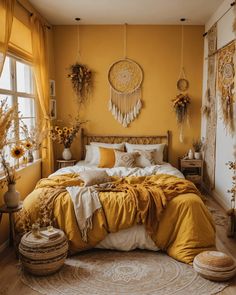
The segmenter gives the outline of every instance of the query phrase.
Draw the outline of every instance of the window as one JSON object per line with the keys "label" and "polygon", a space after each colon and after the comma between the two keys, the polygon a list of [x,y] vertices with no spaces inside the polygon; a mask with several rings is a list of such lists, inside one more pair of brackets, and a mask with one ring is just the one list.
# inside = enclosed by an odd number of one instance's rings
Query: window
{"label": "window", "polygon": [[[4,66],[2,74],[0,78],[0,100],[7,99],[7,103],[9,107],[15,106],[16,110],[16,118],[14,123],[14,127],[10,130],[9,135],[9,146],[5,148],[5,154],[8,160],[12,163],[12,159],[10,157],[10,146],[14,144],[19,140],[24,140],[24,135],[21,130],[20,125],[24,123],[28,128],[29,131],[35,127],[36,119],[35,98],[34,83],[33,79],[32,66],[28,63],[11,56],[7,56],[5,60]],[[21,118],[19,121],[19,116]]]}

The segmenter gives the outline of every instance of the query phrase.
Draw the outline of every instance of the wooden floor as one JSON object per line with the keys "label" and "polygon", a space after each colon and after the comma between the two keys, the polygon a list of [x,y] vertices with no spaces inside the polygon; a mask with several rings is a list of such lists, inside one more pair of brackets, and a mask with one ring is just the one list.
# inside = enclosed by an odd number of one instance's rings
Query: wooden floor
{"label": "wooden floor", "polygon": [[[37,295],[41,294],[37,292],[24,285],[21,281],[19,276],[20,270],[15,267],[18,263],[17,259],[15,257],[14,253],[12,249],[8,249],[0,254],[0,295]],[[222,251],[230,255],[236,260],[236,239],[228,239],[226,235],[226,229],[222,226],[217,226],[217,246],[218,250]],[[229,287],[228,287],[218,294],[225,295],[236,295],[236,276]],[[209,202],[211,206],[222,210],[214,201],[210,200]]]}

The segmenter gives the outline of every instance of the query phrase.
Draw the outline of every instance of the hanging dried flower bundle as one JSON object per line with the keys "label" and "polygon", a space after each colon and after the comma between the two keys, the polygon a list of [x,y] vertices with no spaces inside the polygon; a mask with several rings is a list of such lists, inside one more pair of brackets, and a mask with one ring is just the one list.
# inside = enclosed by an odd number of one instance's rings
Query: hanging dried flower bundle
{"label": "hanging dried flower bundle", "polygon": [[74,64],[70,66],[70,73],[68,74],[68,78],[71,79],[72,85],[73,88],[77,96],[79,104],[83,104],[86,101],[91,90],[92,84],[92,72],[85,65],[77,63]]}
{"label": "hanging dried flower bundle", "polygon": [[190,103],[190,99],[188,95],[186,94],[178,94],[175,99],[171,100],[173,101],[173,107],[176,114],[176,117],[177,121],[180,125],[185,123],[186,119],[187,121],[188,111],[188,106]]}
{"label": "hanging dried flower bundle", "polygon": [[179,138],[180,142],[183,142],[183,127],[186,121],[187,123],[188,119],[188,106],[190,103],[190,96],[189,98],[188,94],[181,94],[183,93],[179,94],[172,100],[173,103],[173,107],[176,115],[177,123],[179,124],[180,128],[180,133]]}

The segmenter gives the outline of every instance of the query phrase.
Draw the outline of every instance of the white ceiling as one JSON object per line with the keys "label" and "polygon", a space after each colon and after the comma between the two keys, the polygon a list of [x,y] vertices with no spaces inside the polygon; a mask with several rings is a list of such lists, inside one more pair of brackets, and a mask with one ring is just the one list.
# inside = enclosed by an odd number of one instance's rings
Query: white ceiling
{"label": "white ceiling", "polygon": [[199,25],[204,25],[211,15],[224,0],[30,0],[33,6],[53,25],[67,25],[78,24],[74,19],[76,16],[81,18],[80,24],[122,24],[126,23],[131,24],[179,24],[182,17],[186,18],[188,20],[184,24]]}

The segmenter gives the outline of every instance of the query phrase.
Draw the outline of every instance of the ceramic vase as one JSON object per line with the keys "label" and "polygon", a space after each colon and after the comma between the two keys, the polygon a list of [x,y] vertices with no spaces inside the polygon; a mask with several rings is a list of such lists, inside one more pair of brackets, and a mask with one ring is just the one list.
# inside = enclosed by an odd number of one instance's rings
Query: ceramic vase
{"label": "ceramic vase", "polygon": [[64,148],[63,152],[62,153],[62,158],[65,160],[71,160],[72,156],[72,154],[70,150],[70,148]]}
{"label": "ceramic vase", "polygon": [[18,207],[20,199],[20,194],[15,188],[15,184],[9,184],[8,186],[8,190],[4,195],[4,201],[7,207],[12,208]]}
{"label": "ceramic vase", "polygon": [[34,159],[33,155],[32,150],[28,150],[27,161],[28,163],[32,163],[34,160]]}
{"label": "ceramic vase", "polygon": [[201,152],[195,152],[194,154],[194,158],[198,160],[202,159],[201,158]]}
{"label": "ceramic vase", "polygon": [[188,153],[188,159],[191,160],[192,160],[194,155],[192,149],[190,149]]}
{"label": "ceramic vase", "polygon": [[40,157],[40,155],[39,150],[34,150],[33,152],[33,156],[34,160],[38,160]]}

